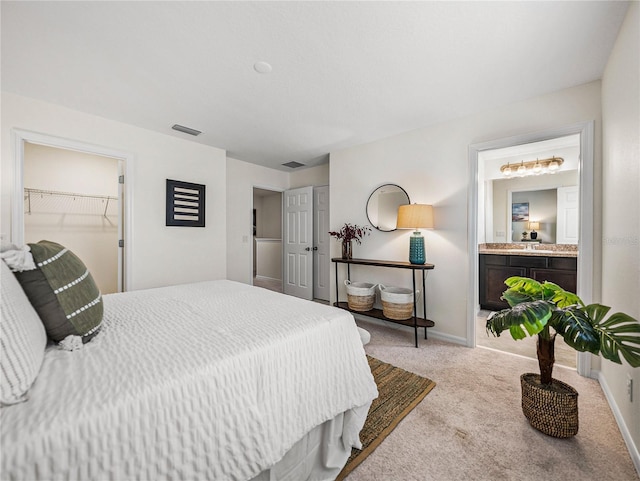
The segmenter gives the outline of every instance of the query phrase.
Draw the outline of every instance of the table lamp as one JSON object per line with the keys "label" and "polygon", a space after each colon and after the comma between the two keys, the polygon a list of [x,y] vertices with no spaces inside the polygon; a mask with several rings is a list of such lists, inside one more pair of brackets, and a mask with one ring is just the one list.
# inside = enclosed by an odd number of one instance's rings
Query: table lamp
{"label": "table lamp", "polygon": [[410,204],[406,205],[401,205],[398,210],[397,229],[415,229],[410,239],[409,260],[411,264],[424,264],[426,260],[425,253],[424,238],[418,229],[423,228],[434,228],[433,217],[433,210],[432,205],[420,204]]}
{"label": "table lamp", "polygon": [[529,228],[531,229],[530,238],[533,240],[537,239],[537,234],[536,229],[539,229],[540,227],[540,223],[538,222],[529,222]]}

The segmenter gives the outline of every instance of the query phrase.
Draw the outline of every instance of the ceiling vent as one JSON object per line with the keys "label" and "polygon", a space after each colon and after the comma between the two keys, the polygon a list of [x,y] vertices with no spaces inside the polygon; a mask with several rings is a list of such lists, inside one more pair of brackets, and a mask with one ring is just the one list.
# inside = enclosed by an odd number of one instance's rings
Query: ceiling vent
{"label": "ceiling vent", "polygon": [[190,135],[197,136],[203,132],[194,129],[177,124],[172,125],[172,129],[185,133]]}
{"label": "ceiling vent", "polygon": [[282,164],[282,165],[293,169],[298,168],[304,166],[304,164],[294,161],[293,161],[286,163]]}

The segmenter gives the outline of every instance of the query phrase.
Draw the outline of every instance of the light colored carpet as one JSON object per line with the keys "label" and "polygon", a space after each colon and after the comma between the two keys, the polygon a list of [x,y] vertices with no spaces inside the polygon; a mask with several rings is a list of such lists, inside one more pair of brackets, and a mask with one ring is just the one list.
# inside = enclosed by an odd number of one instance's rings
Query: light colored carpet
{"label": "light colored carpet", "polygon": [[260,287],[277,292],[282,293],[283,291],[283,285],[282,280],[278,280],[269,278],[261,277],[253,277],[253,285],[259,287]]}
{"label": "light colored carpet", "polygon": [[377,386],[379,394],[373,401],[370,408],[363,428],[360,433],[362,449],[353,448],[352,453],[345,466],[336,479],[336,481],[340,481],[361,463],[372,452],[383,442],[386,437],[409,412],[414,409],[435,386],[433,381],[369,356],[367,356],[369,364]]}
{"label": "light colored carpet", "polygon": [[345,480],[351,481],[508,480],[526,481],[569,480],[635,480],[639,479],[613,416],[597,381],[581,377],[573,370],[556,367],[553,376],[577,388],[579,394],[579,432],[574,438],[562,440],[546,436],[530,426],[521,411],[519,376],[525,372],[537,372],[537,361],[486,349],[472,349],[439,341],[421,339],[419,348],[413,347],[413,330],[359,320],[357,324],[371,333],[371,342],[365,347],[366,353],[376,358],[433,380],[438,385]]}
{"label": "light colored carpet", "polygon": [[[490,312],[482,310],[477,316],[476,329],[476,344],[480,346],[529,357],[535,359],[536,357],[536,348],[537,336],[529,336],[524,339],[515,341],[507,330],[498,337],[486,333],[486,319]],[[556,365],[562,365],[567,367],[576,368],[577,359],[575,350],[568,346],[566,344],[561,336],[556,336],[555,347],[555,353]]]}

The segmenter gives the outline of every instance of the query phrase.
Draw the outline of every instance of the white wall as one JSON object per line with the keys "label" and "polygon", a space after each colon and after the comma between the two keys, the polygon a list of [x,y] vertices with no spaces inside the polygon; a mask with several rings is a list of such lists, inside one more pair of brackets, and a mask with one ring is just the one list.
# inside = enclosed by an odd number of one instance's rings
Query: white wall
{"label": "white wall", "polygon": [[[435,269],[428,275],[427,286],[428,317],[436,322],[433,333],[466,344],[469,270],[467,236],[468,148],[471,144],[554,128],[594,119],[600,126],[600,81],[501,107],[459,120],[409,132],[367,144],[330,153],[331,228],[337,228],[346,222],[366,224],[365,204],[370,193],[382,183],[395,183],[405,188],[412,202],[434,204],[435,229],[424,232],[427,248],[427,262],[435,264]],[[375,232],[359,246],[354,246],[354,256],[374,259],[407,260],[410,231]],[[385,281],[410,286],[410,277],[379,269],[357,267],[353,274],[354,280]],[[600,169],[600,134],[596,131],[595,160],[596,170]],[[339,244],[334,242],[332,256],[339,256]],[[595,213],[595,226],[600,229],[599,211]],[[335,285],[330,291],[335,297]],[[599,258],[593,261],[598,266]]]}
{"label": "white wall", "polygon": [[[605,70],[602,82],[603,127],[603,241],[602,303],[613,307],[611,312],[622,311],[640,320],[640,298],[637,293],[640,282],[640,90],[640,64],[638,50],[640,43],[640,4],[632,2]],[[603,360],[601,367],[602,376],[612,395],[632,438],[632,454],[640,474],[640,369],[632,369],[626,363],[622,366]],[[631,376],[634,386],[633,403],[629,402],[626,387],[627,376]]]}
{"label": "white wall", "polygon": [[329,162],[315,167],[312,167],[301,170],[293,170],[290,172],[289,189],[293,189],[308,186],[321,186],[329,184]]}
{"label": "white wall", "polygon": [[24,143],[24,185],[28,188],[50,191],[112,197],[116,200],[108,200],[94,198],[51,195],[31,195],[25,207],[31,208],[24,217],[25,243],[35,243],[41,240],[50,240],[66,246],[83,261],[103,294],[118,292],[118,160],[111,158],[34,144]]}
{"label": "white wall", "polygon": [[[170,136],[161,134],[126,124],[86,114],[41,101],[3,92],[2,97],[1,149],[2,193],[2,233],[9,236],[11,227],[11,200],[14,193],[14,158],[11,129],[16,128],[107,147],[130,153],[133,157],[133,179],[128,179],[132,184],[133,228],[129,234],[132,245],[130,271],[131,281],[128,290],[211,279],[224,278],[226,273],[226,151]],[[165,227],[165,182],[167,178],[206,184],[206,228]]]}
{"label": "white wall", "polygon": [[228,157],[226,161],[227,203],[228,208],[226,213],[227,233],[227,278],[248,284],[252,284],[253,270],[253,263],[252,218],[253,188],[257,187],[269,190],[285,191],[289,186],[289,173],[263,167]]}
{"label": "white wall", "polygon": [[261,199],[261,205],[258,214],[258,237],[282,239],[282,193],[278,192],[270,195],[264,195]]}
{"label": "white wall", "polygon": [[282,241],[279,239],[266,239],[255,239],[256,245],[256,275],[259,276],[278,280],[282,280]]}

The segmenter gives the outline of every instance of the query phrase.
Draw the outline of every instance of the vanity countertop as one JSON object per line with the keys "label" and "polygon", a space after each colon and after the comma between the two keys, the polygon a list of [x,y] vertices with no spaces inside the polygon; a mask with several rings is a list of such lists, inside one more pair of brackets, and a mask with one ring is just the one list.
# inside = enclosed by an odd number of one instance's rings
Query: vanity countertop
{"label": "vanity countertop", "polygon": [[492,243],[490,244],[479,244],[479,254],[515,255],[524,256],[551,257],[567,257],[576,258],[578,255],[577,245],[539,244],[534,245],[504,244]]}

